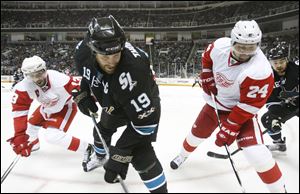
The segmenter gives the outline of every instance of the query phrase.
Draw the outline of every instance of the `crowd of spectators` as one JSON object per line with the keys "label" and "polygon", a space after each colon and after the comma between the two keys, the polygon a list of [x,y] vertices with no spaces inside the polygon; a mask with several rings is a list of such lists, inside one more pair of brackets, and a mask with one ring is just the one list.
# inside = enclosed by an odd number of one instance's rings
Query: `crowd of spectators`
{"label": "crowd of spectators", "polygon": [[[77,42],[65,43],[53,42],[55,43],[40,41],[34,42],[26,42],[10,43],[2,46],[1,59],[1,75],[12,75],[15,70],[19,67],[21,67],[22,62],[25,58],[33,55],[37,55],[44,59],[47,63],[47,67],[50,69],[54,69],[58,70],[62,72],[69,71],[73,75],[78,75],[74,65],[74,60],[73,60],[75,48]],[[143,42],[137,41],[132,44],[146,51],[153,60],[153,67],[156,72],[161,72],[161,76],[167,76],[167,74],[175,75],[176,73],[179,74],[180,68],[183,67],[186,62],[192,46],[192,41],[182,42],[173,41],[163,42],[156,42],[151,48]],[[168,49],[170,51],[167,53],[159,52],[164,49]],[[177,65],[176,72],[173,67]],[[152,49],[153,53],[150,53],[150,49]],[[170,65],[170,68],[166,67]],[[158,69],[161,67],[161,70]]]}
{"label": "crowd of spectators", "polygon": [[184,72],[186,67],[184,66],[187,62],[190,53],[193,46],[193,42],[188,40],[186,41],[155,41],[155,43],[153,47],[154,52],[152,53],[153,61],[153,66],[156,73],[158,77],[182,77],[182,72]]}
{"label": "crowd of spectators", "polygon": [[284,11],[299,9],[299,3],[295,1],[249,1],[251,2],[236,3],[232,5],[229,5],[225,3],[215,7],[206,6],[200,9],[177,10],[173,9],[167,10],[132,10],[98,9],[83,9],[79,10],[67,9],[23,10],[13,9],[1,9],[1,23],[2,27],[14,28],[17,27],[31,27],[35,26],[40,27],[86,27],[92,17],[102,17],[111,14],[119,21],[120,25],[127,27],[166,27],[189,26],[196,26],[210,24],[214,24],[234,22],[240,19],[250,19],[278,13]]}
{"label": "crowd of spectators", "polygon": [[52,8],[69,9],[85,9],[89,8],[100,9],[109,7],[114,8],[134,8],[138,9],[147,8],[181,8],[192,7],[203,6],[211,4],[217,4],[225,1],[182,1],[184,2],[176,1],[157,1],[153,2],[133,1],[123,1],[119,2],[103,1],[56,1],[48,3],[47,1],[23,2],[25,1],[1,1],[1,7],[8,9],[16,9],[14,8],[23,9],[48,9]]}
{"label": "crowd of spectators", "polygon": [[[68,43],[62,43],[56,42],[52,43],[48,42],[23,42],[6,44],[5,46],[2,46],[1,59],[1,75],[12,75],[15,70],[20,67],[24,58],[34,55],[38,55],[45,60],[49,69],[55,69],[62,72],[69,71],[73,75],[78,75],[74,65],[74,55],[76,44],[76,42]],[[143,42],[138,41],[131,44],[137,46],[147,52],[153,61],[153,65],[155,72],[160,73],[162,77],[169,75],[173,76],[177,74],[179,76],[182,71],[185,65],[193,44],[191,41],[167,41],[157,42],[151,46],[147,45]],[[167,53],[162,52],[164,49],[169,51]]]}
{"label": "crowd of spectators", "polygon": [[[213,4],[194,9],[168,9],[164,10],[154,9],[147,9],[143,10],[135,9],[90,9],[86,6],[81,10],[70,7],[67,9],[46,9],[42,6],[31,10],[21,10],[14,7],[1,7],[1,28],[34,27],[32,26],[47,27],[86,27],[92,17],[102,17],[111,14],[117,19],[122,26],[129,27],[160,27],[195,26],[210,24],[215,24],[233,22],[240,19],[250,19],[268,15],[272,15],[290,10],[299,9],[299,2],[295,1],[257,1],[228,3],[224,1],[223,3]],[[186,40],[177,41],[155,40],[153,45],[147,45],[144,40],[132,42],[133,44],[141,48],[149,54],[151,63],[158,77],[191,77],[201,70],[201,55],[206,46],[216,37],[211,37],[207,33],[207,37],[200,41]],[[13,43],[6,43],[6,40],[2,40],[3,36],[1,36],[1,75],[12,75],[15,70],[20,67],[23,59],[33,55],[38,55],[46,61],[49,69],[56,69],[63,72],[68,71],[73,75],[77,75],[74,65],[74,50],[78,40],[72,42],[28,41]],[[299,57],[299,31],[296,35],[272,36],[264,36],[261,48],[265,52],[275,44],[280,41],[286,41],[290,46],[290,57]],[[219,37],[223,35],[216,35]]]}
{"label": "crowd of spectators", "polygon": [[[201,69],[201,57],[202,53],[210,42],[211,41],[206,41],[196,42],[187,40],[185,41],[154,41],[154,45],[146,45],[145,41],[140,41],[132,42],[132,44],[140,48],[149,54],[150,60],[157,75],[157,77],[194,77]],[[78,75],[74,63],[74,53],[77,42],[41,42],[38,41],[34,42],[21,42],[17,43],[1,44],[1,75],[12,75],[15,70],[20,67],[24,58],[34,55],[37,55],[43,58],[47,63],[47,67],[50,69],[55,69],[62,72],[69,72],[73,75]],[[268,50],[280,42],[286,42],[290,48],[290,59],[297,58],[299,57],[299,33],[292,35],[270,36],[263,37],[261,47],[264,53],[266,54]]]}
{"label": "crowd of spectators", "polygon": [[74,60],[73,60],[76,43],[75,42],[71,43],[62,43],[38,42],[32,43],[34,42],[18,42],[20,43],[6,44],[1,50],[1,75],[12,75],[16,69],[21,67],[22,62],[26,57],[30,57],[34,55],[38,55],[47,62],[47,68],[57,70],[62,72],[69,71],[74,75],[78,75],[75,69]]}

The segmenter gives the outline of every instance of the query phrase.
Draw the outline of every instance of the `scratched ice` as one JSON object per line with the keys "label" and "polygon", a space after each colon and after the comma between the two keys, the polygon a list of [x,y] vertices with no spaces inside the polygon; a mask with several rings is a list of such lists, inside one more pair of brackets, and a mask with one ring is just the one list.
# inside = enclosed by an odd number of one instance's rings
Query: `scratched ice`
{"label": "scratched ice", "polygon": [[[199,88],[166,86],[160,86],[160,93],[162,105],[162,113],[157,142],[153,144],[160,160],[163,166],[168,183],[168,188],[169,192],[192,192],[196,193],[207,192],[241,192],[238,182],[232,170],[229,160],[215,159],[207,157],[206,152],[210,150],[225,154],[225,150],[214,145],[215,133],[205,142],[199,146],[183,165],[177,170],[172,170],[168,165],[178,152],[186,135],[190,129],[197,115],[204,103],[202,99],[202,92]],[[103,178],[104,170],[100,168],[88,173],[83,172],[81,165],[82,158],[82,154],[74,153],[64,150],[57,146],[49,144],[44,140],[44,133],[42,129],[40,133],[41,149],[28,158],[21,158],[12,171],[1,186],[1,192],[14,192],[18,193],[31,192],[62,192],[109,193],[123,192],[122,188],[120,184],[109,184],[105,183]],[[292,192],[299,193],[299,119],[295,116],[283,126],[283,133],[287,138],[287,146],[288,148],[286,156],[276,156],[276,158],[286,181],[286,187],[288,192]],[[13,122],[10,110],[10,100],[11,92],[3,88],[9,88],[9,86],[4,84],[1,91],[1,175],[6,169],[16,156],[6,141],[13,133]],[[242,153],[237,153],[233,158],[246,191],[260,193],[268,191],[257,175],[252,167],[246,161]],[[78,112],[70,128],[70,133],[92,142],[92,131],[93,123],[91,119]],[[125,182],[130,192],[148,192],[136,172],[131,165]],[[121,128],[113,137],[113,143],[117,139],[123,129]],[[270,143],[271,139],[265,134],[265,142]],[[232,151],[236,149],[236,145],[231,145],[230,150]],[[266,110],[265,108],[260,111],[260,117]]]}

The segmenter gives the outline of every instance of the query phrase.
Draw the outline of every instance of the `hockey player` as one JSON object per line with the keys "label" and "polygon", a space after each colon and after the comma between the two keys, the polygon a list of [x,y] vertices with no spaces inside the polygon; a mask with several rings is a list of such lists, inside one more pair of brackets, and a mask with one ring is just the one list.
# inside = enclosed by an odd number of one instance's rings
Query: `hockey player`
{"label": "hockey player", "polygon": [[[26,157],[30,156],[31,152],[40,148],[39,143],[38,132],[41,127],[46,128],[45,135],[46,141],[72,151],[79,151],[84,152],[93,148],[92,146],[86,142],[67,134],[70,125],[77,112],[77,107],[72,98],[71,91],[76,88],[79,88],[79,82],[80,81],[53,70],[47,70],[45,61],[38,56],[34,56],[29,58],[25,58],[22,64],[21,70],[26,77],[14,87],[14,94],[12,98],[12,108],[14,123],[14,136],[8,140],[12,146],[14,151],[22,156]],[[41,104],[33,113],[27,122],[28,113],[33,100],[37,100]]]}
{"label": "hockey player", "polygon": [[[85,114],[90,116],[89,111],[93,112],[97,112],[97,107],[91,94],[92,92],[102,107],[101,119],[98,125],[100,132],[109,147],[110,157],[106,164],[104,160],[105,152],[101,141],[94,129],[94,143],[97,147],[95,150],[99,158],[99,165],[105,163],[104,167],[105,171],[104,180],[109,183],[115,183],[118,175],[125,179],[128,169],[129,163],[131,163],[150,192],[154,192],[167,193],[167,187],[166,179],[161,165],[152,146],[152,142],[156,141],[160,116],[160,100],[158,87],[153,79],[153,75],[150,66],[150,62],[148,56],[145,52],[126,41],[125,34],[123,30],[111,14],[110,16],[97,19],[93,18],[88,28],[88,32],[86,38],[77,45],[75,56],[77,68],[82,78],[80,89],[74,96],[77,101],[79,109]],[[114,146],[110,145],[112,136],[120,126],[127,126]]]}
{"label": "hockey player", "polygon": [[237,22],[231,32],[231,38],[220,38],[208,46],[203,55],[202,60],[203,71],[200,75],[206,104],[200,112],[190,132],[185,139],[180,153],[171,163],[171,167],[174,169],[178,168],[197,147],[202,142],[211,135],[218,125],[218,121],[214,109],[214,104],[211,95],[212,92],[216,100],[218,112],[220,117],[221,127],[216,136],[215,144],[220,147],[225,144],[229,146],[236,140],[238,146],[242,148],[244,154],[248,161],[255,169],[261,179],[271,192],[285,192],[284,183],[281,172],[277,164],[272,157],[272,155],[263,143],[262,133],[257,120],[257,112],[263,107],[272,91],[274,81],[270,64],[259,47],[262,35],[260,28],[253,19],[252,21],[241,21]]}
{"label": "hockey player", "polygon": [[13,85],[12,86],[12,90],[13,88],[18,82],[22,81],[24,77],[22,72],[20,67],[19,69],[18,67],[17,71],[15,71],[13,75],[14,81]]}
{"label": "hockey player", "polygon": [[291,118],[295,116],[299,116],[299,60],[298,63],[288,60],[288,46],[283,42],[282,42],[268,52],[268,58],[272,66],[275,80],[274,89],[270,97],[267,102],[268,111],[262,116],[261,121],[264,127],[267,129],[270,136],[273,140],[273,145],[266,146],[272,151],[286,152],[286,142],[285,138],[286,137],[282,138],[281,131],[282,130],[281,125]]}

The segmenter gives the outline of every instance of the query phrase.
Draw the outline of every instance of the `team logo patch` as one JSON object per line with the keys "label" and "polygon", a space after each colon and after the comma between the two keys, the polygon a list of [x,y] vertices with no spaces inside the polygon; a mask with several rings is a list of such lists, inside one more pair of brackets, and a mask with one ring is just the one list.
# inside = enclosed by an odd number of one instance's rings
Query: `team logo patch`
{"label": "team logo patch", "polygon": [[234,81],[232,80],[227,79],[227,78],[224,74],[217,72],[216,75],[216,80],[217,84],[221,86],[222,87],[228,88],[229,87],[234,84]]}

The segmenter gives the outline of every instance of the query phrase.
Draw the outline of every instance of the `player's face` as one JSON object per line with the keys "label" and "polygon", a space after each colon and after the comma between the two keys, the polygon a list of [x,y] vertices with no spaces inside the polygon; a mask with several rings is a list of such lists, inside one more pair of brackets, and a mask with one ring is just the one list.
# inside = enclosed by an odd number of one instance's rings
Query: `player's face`
{"label": "player's face", "polygon": [[279,75],[283,75],[285,71],[287,66],[287,62],[286,58],[280,58],[282,59],[270,60],[270,62],[273,68]]}
{"label": "player's face", "polygon": [[120,60],[121,56],[121,52],[116,53],[111,55],[104,55],[97,53],[96,55],[96,59],[101,69],[108,74],[112,74],[114,73],[117,66]]}
{"label": "player's face", "polygon": [[235,43],[232,48],[233,54],[238,60],[242,62],[245,61],[249,60],[250,58],[256,54],[256,49],[257,51],[258,45],[256,44],[245,44]]}
{"label": "player's face", "polygon": [[37,85],[40,87],[42,87],[46,84],[47,80],[47,73],[45,70],[41,70],[39,71],[25,75],[29,78]]}

